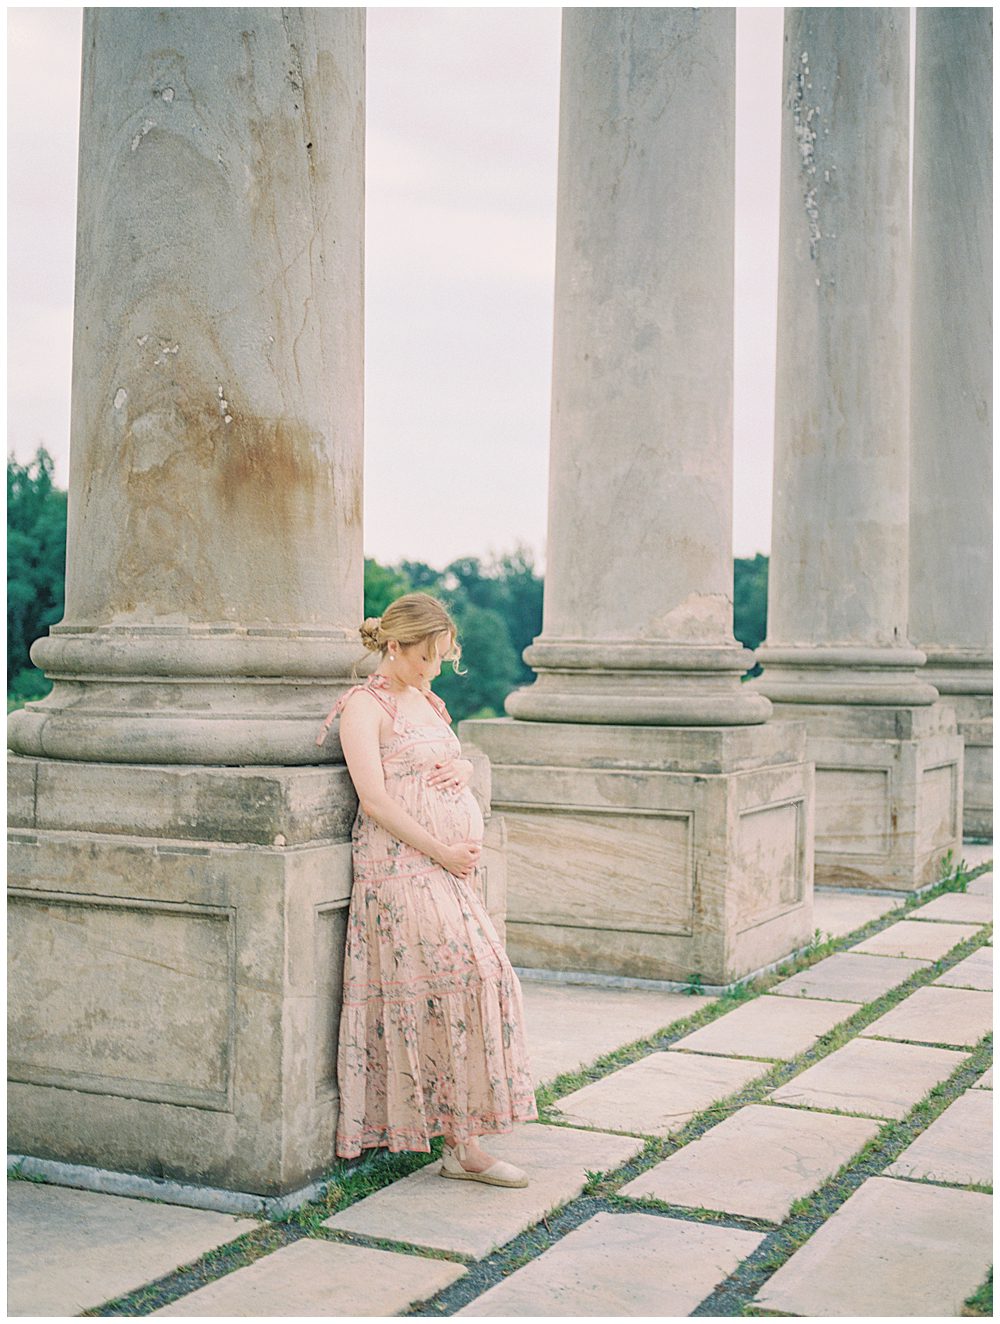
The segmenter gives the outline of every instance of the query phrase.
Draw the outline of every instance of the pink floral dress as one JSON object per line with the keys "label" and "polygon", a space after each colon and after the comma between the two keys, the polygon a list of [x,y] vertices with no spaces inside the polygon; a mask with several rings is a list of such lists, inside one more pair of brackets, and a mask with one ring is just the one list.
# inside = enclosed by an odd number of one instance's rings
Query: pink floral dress
{"label": "pink floral dress", "polygon": [[[429,1152],[431,1137],[448,1133],[459,1141],[486,1134],[510,1132],[514,1123],[538,1118],[524,1037],[521,986],[477,890],[478,878],[461,879],[385,829],[358,807],[352,830],[353,886],[348,919],[338,1054],[340,1105],[335,1152],[352,1158],[368,1147]],[[340,697],[328,716],[331,721],[357,689],[371,693],[392,718],[392,732],[381,748],[386,791],[443,843],[483,838],[483,817],[471,789],[428,785],[427,776],[437,762],[460,756],[462,750],[443,701],[430,690],[422,691],[441,719],[417,725],[399,712],[386,677],[375,673]]]}

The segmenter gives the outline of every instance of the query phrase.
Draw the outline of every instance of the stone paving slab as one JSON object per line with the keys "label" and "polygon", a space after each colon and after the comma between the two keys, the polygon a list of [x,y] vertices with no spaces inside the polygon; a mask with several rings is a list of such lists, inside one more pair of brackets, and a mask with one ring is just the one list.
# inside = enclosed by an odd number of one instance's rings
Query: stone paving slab
{"label": "stone paving slab", "polygon": [[389,1317],[436,1294],[468,1271],[459,1264],[415,1255],[335,1243],[304,1237],[180,1298],[151,1314],[184,1317]]}
{"label": "stone paving slab", "polygon": [[828,933],[837,938],[854,931],[904,905],[906,898],[896,898],[883,895],[857,894],[834,888],[819,888],[814,890],[813,927],[819,928],[824,941]]}
{"label": "stone paving slab", "polygon": [[947,1049],[868,1039],[860,1037],[849,1042],[770,1093],[769,1097],[777,1102],[796,1106],[832,1109],[889,1119],[900,1119],[937,1083],[947,1078],[966,1058],[968,1054]]}
{"label": "stone paving slab", "polygon": [[967,895],[986,896],[992,896],[993,890],[993,874],[991,872],[977,876],[967,884]]}
{"label": "stone paving slab", "polygon": [[780,1222],[785,1218],[793,1201],[812,1192],[879,1131],[878,1123],[869,1119],[844,1117],[751,1103],[645,1173],[625,1184],[618,1193],[627,1196],[649,1196],[680,1205],[700,1207]]}
{"label": "stone paving slab", "polygon": [[655,1053],[561,1098],[556,1106],[560,1116],[577,1125],[649,1135],[666,1136],[681,1129],[693,1116],[714,1102],[736,1092],[749,1082],[768,1072],[771,1064],[716,1056],[668,1051]]}
{"label": "stone paving slab", "polygon": [[504,1317],[685,1317],[763,1241],[764,1233],[706,1225],[641,1213],[601,1213],[594,1216],[538,1257],[456,1313],[460,1315]]}
{"label": "stone paving slab", "polygon": [[992,995],[988,992],[954,988],[924,986],[912,992],[894,1007],[866,1026],[859,1034],[860,1038],[885,1038],[972,1048],[990,1030],[992,1022]]}
{"label": "stone paving slab", "polygon": [[692,1051],[747,1057],[787,1060],[797,1056],[813,1045],[822,1035],[858,1010],[862,1004],[786,997],[778,998],[765,994],[737,1007],[684,1037],[673,1046],[674,1051]]}
{"label": "stone paving slab", "polygon": [[619,1166],[642,1151],[642,1140],[529,1122],[507,1135],[486,1137],[480,1142],[488,1152],[521,1166],[530,1176],[526,1188],[500,1188],[472,1182],[450,1180],[438,1177],[439,1162],[434,1162],[325,1220],[325,1226],[481,1258],[541,1219],[547,1212],[580,1194],[587,1180],[585,1171],[605,1171]]}
{"label": "stone paving slab", "polygon": [[910,977],[914,972],[932,964],[925,960],[858,954],[853,950],[835,953],[819,961],[813,966],[782,981],[771,988],[768,994],[780,996],[803,996],[864,1004],[875,1000]]}
{"label": "stone paving slab", "polygon": [[648,1037],[715,1001],[715,997],[654,990],[551,983],[521,979],[527,1045],[535,1087],[569,1071],[574,1071],[631,1042]]}
{"label": "stone paving slab", "polygon": [[991,1197],[984,1194],[875,1176],[862,1184],[761,1289],[753,1303],[767,1309],[804,1317],[960,1317],[964,1300],[985,1281],[991,1260]]}
{"label": "stone paving slab", "polygon": [[952,892],[943,894],[910,912],[908,918],[915,921],[933,920],[943,922],[961,922],[982,925],[992,922],[992,894],[982,895]]}
{"label": "stone paving slab", "polygon": [[965,842],[959,852],[959,858],[964,860],[968,868],[976,868],[983,864],[992,864],[993,858],[993,843],[977,843]]}
{"label": "stone paving slab", "polygon": [[850,951],[892,957],[901,956],[934,961],[945,955],[952,947],[979,932],[979,927],[969,924],[935,922],[927,920],[918,921],[906,919],[897,921],[878,933],[853,946]]}
{"label": "stone paving slab", "polygon": [[30,1181],[7,1180],[8,1247],[8,1316],[58,1317],[75,1315],[140,1287],[261,1225],[257,1221],[232,1215]]}
{"label": "stone paving slab", "polygon": [[993,1067],[991,1066],[979,1079],[973,1088],[988,1089],[993,1089]]}
{"label": "stone paving slab", "polygon": [[931,982],[931,986],[943,986],[993,991],[993,971],[992,948],[987,945],[971,953],[950,969]]}
{"label": "stone paving slab", "polygon": [[969,1090],[955,1100],[885,1170],[885,1175],[963,1184],[990,1184],[992,1180],[992,1095],[988,1090]]}

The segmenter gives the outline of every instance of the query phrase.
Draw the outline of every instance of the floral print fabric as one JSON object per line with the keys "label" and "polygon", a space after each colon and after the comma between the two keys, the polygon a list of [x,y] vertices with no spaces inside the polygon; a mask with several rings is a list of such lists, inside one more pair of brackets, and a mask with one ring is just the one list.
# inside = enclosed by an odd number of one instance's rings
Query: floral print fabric
{"label": "floral print fabric", "polygon": [[[462,880],[386,830],[359,808],[352,828],[353,890],[349,907],[338,1053],[340,1108],[335,1151],[347,1159],[372,1146],[428,1152],[431,1137],[447,1134],[462,1142],[480,1134],[510,1132],[514,1123],[538,1117],[524,1036],[521,987],[479,894],[478,865],[470,878]],[[391,737],[380,745],[386,790],[439,841],[482,840],[485,825],[471,789],[430,786],[426,779],[436,762],[461,756],[461,747],[443,701],[430,690],[422,692],[441,719],[416,725],[398,711],[386,678],[376,673],[341,696],[329,715],[336,716],[354,690],[367,689],[392,717]]]}

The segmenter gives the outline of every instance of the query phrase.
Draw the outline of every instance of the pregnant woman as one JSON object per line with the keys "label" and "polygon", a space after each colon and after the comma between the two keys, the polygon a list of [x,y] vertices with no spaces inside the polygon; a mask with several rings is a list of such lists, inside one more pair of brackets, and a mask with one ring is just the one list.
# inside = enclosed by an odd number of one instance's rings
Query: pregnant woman
{"label": "pregnant woman", "polygon": [[473,765],[464,759],[446,707],[429,686],[443,659],[460,660],[455,626],[441,602],[419,591],[396,599],[380,618],[367,618],[359,631],[367,649],[382,653],[372,675],[343,694],[326,717],[316,743],[321,745],[335,716],[340,715],[340,741],[360,801],[352,832],[354,879],[348,922],[338,1054],[340,1108],[335,1152],[349,1158],[372,1146],[428,1152],[433,1135],[445,1137],[440,1176],[518,1187],[528,1185],[525,1172],[481,1149],[479,1135],[511,1132],[514,1123],[538,1117],[524,1038],[521,987],[476,887],[484,827],[480,808],[468,785]]}

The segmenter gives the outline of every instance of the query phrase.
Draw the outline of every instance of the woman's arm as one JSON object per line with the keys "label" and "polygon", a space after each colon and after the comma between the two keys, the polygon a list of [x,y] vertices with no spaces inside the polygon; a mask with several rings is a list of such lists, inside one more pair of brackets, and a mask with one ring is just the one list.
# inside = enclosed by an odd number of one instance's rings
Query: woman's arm
{"label": "woman's arm", "polygon": [[362,697],[360,691],[345,704],[341,714],[339,733],[344,754],[363,812],[394,836],[440,863],[445,845],[434,837],[397,801],[386,792],[379,742],[379,731],[382,709],[378,701],[370,696]]}

